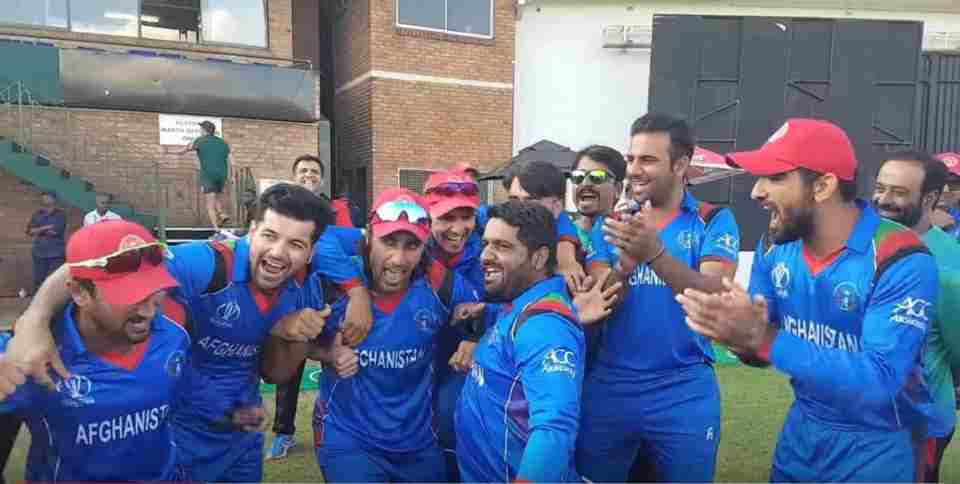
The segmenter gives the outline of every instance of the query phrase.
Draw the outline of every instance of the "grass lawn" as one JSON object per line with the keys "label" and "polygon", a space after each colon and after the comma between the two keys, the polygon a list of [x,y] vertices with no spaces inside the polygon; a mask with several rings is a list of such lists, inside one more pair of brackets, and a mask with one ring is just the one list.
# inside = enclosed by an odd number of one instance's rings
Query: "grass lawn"
{"label": "grass lawn", "polygon": [[[720,367],[719,374],[723,397],[724,419],[717,477],[717,482],[746,482],[767,481],[772,454],[784,415],[792,398],[787,380],[776,372],[740,367]],[[298,447],[284,460],[266,463],[265,468],[265,480],[269,482],[302,482],[321,481],[321,476],[312,451],[312,431],[310,423],[314,397],[313,391],[301,394],[297,419]],[[23,431],[5,473],[8,482],[19,482],[23,476],[23,465],[29,438],[28,433]],[[953,443],[945,456],[941,476],[942,482],[960,482],[960,444]],[[273,393],[264,396],[270,407],[275,403]],[[273,435],[268,435],[268,446]]]}

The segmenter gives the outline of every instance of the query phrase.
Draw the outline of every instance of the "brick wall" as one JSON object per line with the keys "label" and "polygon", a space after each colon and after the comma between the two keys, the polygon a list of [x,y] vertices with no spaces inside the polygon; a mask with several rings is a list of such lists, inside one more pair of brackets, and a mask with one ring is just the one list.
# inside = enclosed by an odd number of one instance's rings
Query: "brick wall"
{"label": "brick wall", "polygon": [[467,160],[482,170],[500,166],[512,156],[513,89],[377,78],[345,88],[347,83],[372,70],[461,80],[512,84],[515,38],[512,0],[495,0],[494,39],[474,39],[398,28],[395,24],[395,0],[360,0],[350,3],[337,26],[335,59],[337,84],[336,107],[337,147],[341,168],[368,166],[370,199],[385,188],[396,185],[399,168],[441,169]]}
{"label": "brick wall", "polygon": [[440,34],[418,30],[396,27],[396,0],[370,0],[373,4],[371,11],[371,48],[373,69],[472,80],[512,83],[515,48],[515,25],[513,0],[494,0],[494,39],[480,39],[462,36]]}
{"label": "brick wall", "polygon": [[[156,177],[159,170],[161,200],[168,206],[168,224],[173,225],[206,225],[206,217],[197,177],[198,162],[194,152],[183,155],[167,153],[179,148],[159,146],[158,114],[154,113],[47,108],[25,117],[32,128],[33,145],[36,152],[49,156],[57,166],[69,170],[73,175],[93,182],[97,191],[114,194],[115,198],[148,211],[155,208],[157,193]],[[289,178],[291,162],[301,154],[318,152],[317,124],[224,118],[224,139],[231,147],[231,165],[235,172],[244,167],[250,167],[256,178]],[[17,129],[10,113],[0,110],[0,136],[13,134]]]}
{"label": "brick wall", "polygon": [[90,46],[112,50],[126,51],[127,49],[140,47],[180,53],[189,57],[205,58],[210,54],[239,59],[269,57],[274,58],[277,64],[288,64],[293,55],[292,26],[292,0],[267,0],[268,30],[268,48],[227,46],[178,42],[133,37],[71,32],[62,30],[0,25],[0,35],[21,36],[28,39],[39,38],[51,42],[60,47]]}
{"label": "brick wall", "polygon": [[469,162],[482,170],[503,165],[512,155],[512,90],[482,88],[380,79],[374,81],[373,100],[374,159],[373,191],[377,193],[387,187],[395,185],[399,168],[443,169],[462,161]]}

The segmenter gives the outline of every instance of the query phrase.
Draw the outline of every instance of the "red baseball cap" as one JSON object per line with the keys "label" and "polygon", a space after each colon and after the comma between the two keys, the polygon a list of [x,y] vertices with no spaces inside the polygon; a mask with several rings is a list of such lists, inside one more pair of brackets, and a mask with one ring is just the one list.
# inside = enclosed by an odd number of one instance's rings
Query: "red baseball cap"
{"label": "red baseball cap", "polygon": [[[71,236],[66,247],[66,262],[72,277],[91,280],[107,302],[114,305],[129,305],[138,303],[160,290],[178,286],[177,282],[168,272],[162,258],[166,251],[149,231],[140,225],[124,220],[110,220],[83,227]],[[124,253],[132,252],[138,248],[151,246],[152,244],[159,255],[156,259],[147,256],[141,251],[138,264],[127,269],[109,273],[105,266],[108,261]]]}
{"label": "red baseball cap", "polygon": [[949,172],[954,175],[960,176],[960,154],[951,152],[946,152],[935,155],[935,157],[944,163],[948,169]]}
{"label": "red baseball cap", "polygon": [[791,118],[771,136],[761,149],[750,151],[727,154],[727,162],[739,167],[756,176],[770,176],[802,168],[825,174],[832,173],[842,180],[851,181],[855,179],[858,162],[852,144],[844,131],[830,122],[811,119]]}
{"label": "red baseball cap", "polygon": [[[461,171],[443,171],[433,173],[426,182],[424,189],[426,193],[425,200],[431,217],[438,218],[457,208],[466,208],[477,209],[480,203],[479,188],[476,182]],[[461,187],[472,186],[473,195],[469,195],[457,189]],[[444,194],[434,190],[443,185],[448,185],[452,188]]]}
{"label": "red baseball cap", "polygon": [[430,234],[430,219],[423,197],[405,188],[393,187],[385,190],[379,195],[374,204],[374,208],[371,214],[371,230],[374,237],[381,238],[400,231],[410,232],[422,242],[426,241]]}
{"label": "red baseball cap", "polygon": [[478,170],[468,162],[458,162],[454,167],[454,171],[459,171],[465,173],[473,172],[475,175],[479,174],[479,170]]}

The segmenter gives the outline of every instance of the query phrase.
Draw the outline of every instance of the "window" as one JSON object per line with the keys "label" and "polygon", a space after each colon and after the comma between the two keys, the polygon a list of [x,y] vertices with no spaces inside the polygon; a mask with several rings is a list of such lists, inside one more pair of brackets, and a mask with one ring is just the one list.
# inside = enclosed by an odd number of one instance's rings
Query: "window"
{"label": "window", "polygon": [[203,0],[202,21],[202,34],[204,42],[238,44],[261,47],[267,47],[266,18],[264,0]]}
{"label": "window", "polygon": [[138,37],[138,23],[137,19],[139,11],[138,0],[70,0],[70,29],[76,32],[129,36]]}
{"label": "window", "polygon": [[0,0],[0,9],[3,13],[5,22],[67,29],[67,0]]}
{"label": "window", "polygon": [[135,37],[190,43],[212,43],[267,47],[268,38],[267,29],[266,0],[0,0],[0,23],[24,24],[67,29],[78,32]]}
{"label": "window", "polygon": [[397,0],[397,26],[471,36],[493,38],[493,0]]}
{"label": "window", "polygon": [[201,11],[200,0],[143,0],[141,7],[141,36],[144,38],[195,43],[199,41]]}

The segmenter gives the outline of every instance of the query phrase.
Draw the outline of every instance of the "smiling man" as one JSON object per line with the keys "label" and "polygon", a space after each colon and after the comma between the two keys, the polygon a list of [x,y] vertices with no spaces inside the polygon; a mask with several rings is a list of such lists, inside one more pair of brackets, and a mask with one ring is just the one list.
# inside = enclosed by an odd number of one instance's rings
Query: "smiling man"
{"label": "smiling man", "polygon": [[590,234],[596,222],[613,210],[621,191],[626,169],[623,155],[615,149],[600,145],[591,145],[577,153],[575,162],[568,177],[575,187],[575,200],[579,216],[575,223],[582,243],[587,253],[591,250]]}
{"label": "smiling man", "polygon": [[510,201],[490,208],[490,219],[485,231],[482,258],[486,294],[489,300],[502,303],[495,325],[487,330],[476,350],[475,361],[458,404],[456,416],[458,458],[462,479],[466,482],[580,482],[573,461],[580,409],[580,393],[584,370],[584,337],[562,277],[554,277],[556,241],[555,216],[541,205],[529,202]]}
{"label": "smiling man", "polygon": [[690,328],[731,348],[754,365],[771,365],[789,377],[796,397],[786,417],[773,458],[771,482],[916,482],[921,456],[914,447],[930,417],[932,398],[922,376],[921,353],[929,326],[936,317],[937,269],[933,258],[915,233],[896,223],[882,219],[866,202],[856,199],[857,158],[849,138],[839,127],[823,120],[789,119],[759,150],[729,154],[730,160],[758,178],[750,195],[771,215],[767,234],[758,245],[752,268],[749,293],[727,278],[727,292],[713,296],[690,288],[680,296]]}
{"label": "smiling man", "polygon": [[940,298],[937,313],[928,332],[923,359],[924,376],[933,393],[936,405],[933,417],[926,430],[927,441],[924,446],[929,453],[924,460],[923,482],[939,482],[939,468],[945,450],[953,436],[956,423],[956,400],[954,378],[960,367],[960,271],[960,247],[955,240],[932,223],[932,215],[946,184],[948,172],[944,163],[923,152],[908,151],[895,154],[881,164],[874,187],[873,203],[880,215],[909,227],[919,235],[936,259],[939,267]]}
{"label": "smiling man", "polygon": [[[278,184],[266,190],[260,197],[249,237],[229,242],[195,242],[171,247],[164,265],[180,285],[171,294],[186,307],[193,341],[184,369],[184,377],[172,415],[178,462],[190,479],[200,481],[235,482],[258,482],[262,479],[263,435],[258,429],[264,419],[259,386],[261,372],[269,379],[279,365],[289,359],[295,368],[306,355],[306,341],[318,335],[324,326],[323,313],[301,318],[281,318],[302,308],[305,300],[302,283],[314,244],[329,220],[329,207],[305,188],[288,184]],[[46,327],[56,310],[66,302],[65,272],[59,271],[45,283],[19,321],[11,346],[22,340],[22,352],[9,351],[15,359],[34,363],[32,376],[43,379],[46,361],[52,359],[54,368],[62,368]]]}

